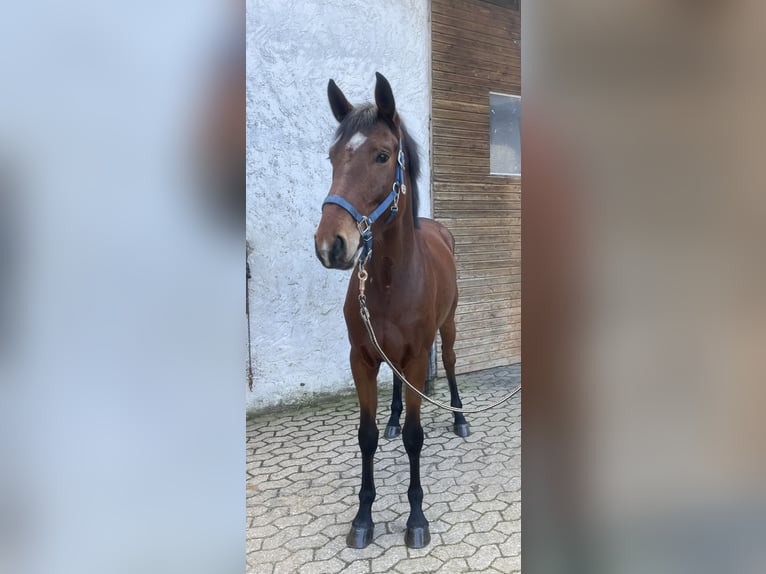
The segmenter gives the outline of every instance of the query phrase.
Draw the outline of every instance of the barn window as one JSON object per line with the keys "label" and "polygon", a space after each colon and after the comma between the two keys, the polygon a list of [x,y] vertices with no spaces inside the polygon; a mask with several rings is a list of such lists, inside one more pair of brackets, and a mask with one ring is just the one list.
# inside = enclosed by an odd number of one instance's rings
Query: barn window
{"label": "barn window", "polygon": [[521,96],[516,96],[490,92],[490,175],[519,176],[521,169],[520,127],[521,123]]}

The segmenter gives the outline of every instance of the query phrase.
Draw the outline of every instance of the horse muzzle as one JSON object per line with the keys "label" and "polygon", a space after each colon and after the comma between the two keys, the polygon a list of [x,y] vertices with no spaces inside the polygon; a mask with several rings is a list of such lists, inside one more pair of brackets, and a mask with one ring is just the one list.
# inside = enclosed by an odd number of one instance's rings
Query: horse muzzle
{"label": "horse muzzle", "polygon": [[350,250],[347,240],[341,235],[336,235],[331,242],[328,240],[321,240],[315,235],[315,252],[317,257],[324,266],[329,269],[336,269],[347,270],[354,266],[358,253],[358,245],[356,249]]}

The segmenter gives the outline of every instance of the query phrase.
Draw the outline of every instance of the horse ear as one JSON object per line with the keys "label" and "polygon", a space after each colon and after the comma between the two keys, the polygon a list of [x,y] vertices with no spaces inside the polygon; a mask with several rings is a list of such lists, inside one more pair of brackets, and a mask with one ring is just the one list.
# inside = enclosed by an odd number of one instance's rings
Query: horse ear
{"label": "horse ear", "polygon": [[394,96],[390,85],[386,78],[381,74],[376,71],[376,77],[375,98],[377,107],[381,115],[393,123],[398,123],[398,117],[396,112]]}
{"label": "horse ear", "polygon": [[344,94],[331,78],[330,78],[327,89],[329,102],[334,116],[338,122],[342,122],[343,120],[353,108],[353,105],[349,103]]}

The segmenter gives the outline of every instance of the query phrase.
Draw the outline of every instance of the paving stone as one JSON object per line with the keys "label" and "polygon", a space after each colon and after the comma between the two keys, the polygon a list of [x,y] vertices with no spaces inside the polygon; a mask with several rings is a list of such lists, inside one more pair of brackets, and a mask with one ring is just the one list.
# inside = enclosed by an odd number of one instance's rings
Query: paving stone
{"label": "paving stone", "polygon": [[402,542],[403,531],[389,532],[378,532],[377,526],[376,528],[375,543],[379,546],[387,550],[396,547],[403,547]]}
{"label": "paving stone", "polygon": [[339,571],[346,566],[343,562],[336,558],[332,558],[327,560],[309,562],[301,566],[298,570],[298,574],[333,574]]}
{"label": "paving stone", "polygon": [[507,535],[520,532],[520,521],[502,521],[497,523],[495,527],[497,531]]}
{"label": "paving stone", "polygon": [[465,559],[461,558],[454,558],[448,560],[442,564],[439,568],[438,572],[441,574],[458,574],[466,572],[469,568]]}
{"label": "paving stone", "polygon": [[337,556],[343,549],[347,548],[345,541],[345,538],[336,538],[331,540],[322,547],[317,549],[315,553],[315,560],[325,560]]}
{"label": "paving stone", "polygon": [[270,538],[270,537],[275,534],[280,530],[273,524],[267,524],[267,525],[258,527],[254,527],[248,528],[247,538],[258,539],[262,540]]}
{"label": "paving stone", "polygon": [[489,532],[485,532],[470,534],[464,539],[468,543],[478,547],[483,547],[492,544],[498,544],[504,542],[506,539],[506,535],[496,531]]}
{"label": "paving stone", "polygon": [[[420,459],[425,513],[431,525],[431,544],[420,550],[406,549],[403,539],[408,514],[409,463],[400,437],[389,441],[381,437],[375,457],[376,499],[372,509],[376,527],[373,542],[363,551],[346,548],[345,537],[358,505],[361,459],[357,443],[358,405],[354,394],[346,394],[314,404],[249,415],[247,423],[246,495],[248,524],[246,565],[248,574],[312,574],[386,572],[405,574],[420,572],[463,573],[519,572],[520,566],[520,395],[499,408],[467,417],[473,433],[467,440],[453,435],[450,415],[424,403],[422,414],[425,442]],[[519,379],[519,369],[516,365],[461,376],[458,381],[465,406],[479,406],[507,393]],[[381,433],[388,418],[390,383],[381,384],[378,423]],[[436,381],[434,398],[449,402],[448,385],[441,379]]]}
{"label": "paving stone", "polygon": [[475,505],[472,509],[480,512],[481,514],[480,518],[473,523],[474,530],[478,533],[485,532],[489,532],[495,529],[496,524],[501,521],[501,514],[495,510],[482,512]]}
{"label": "paving stone", "polygon": [[418,574],[425,573],[429,574],[438,571],[443,562],[432,556],[419,556],[421,557],[410,558],[407,560],[400,561],[397,565],[393,567],[393,571],[403,574]]}
{"label": "paving stone", "polygon": [[447,544],[433,549],[432,554],[436,557],[442,560],[447,561],[453,558],[463,558],[471,556],[477,552],[477,547],[465,542],[457,542],[459,543]]}
{"label": "paving stone", "polygon": [[315,507],[311,510],[313,514],[318,517],[325,515],[332,514],[338,514],[348,509],[349,508],[348,504],[344,501],[339,501],[330,504],[326,504]]}
{"label": "paving stone", "polygon": [[[264,538],[253,538],[251,539],[247,539],[246,544],[246,550],[248,555],[252,553],[261,549],[263,542]],[[248,534],[249,536],[249,531]]]}
{"label": "paving stone", "polygon": [[258,564],[273,564],[286,559],[290,556],[290,551],[285,548],[275,548],[277,549],[266,550],[262,550],[254,553],[254,562]]}
{"label": "paving stone", "polygon": [[375,558],[384,553],[386,549],[373,542],[370,545],[363,549],[344,548],[338,555],[338,557],[345,562],[349,563],[361,559],[370,559]]}
{"label": "paving stone", "polygon": [[450,524],[457,524],[463,522],[467,522],[472,524],[478,520],[481,516],[480,514],[468,508],[463,510],[451,511],[443,515],[443,520]]}
{"label": "paving stone", "polygon": [[456,494],[453,488],[453,491],[446,490],[442,492],[429,492],[427,498],[428,502],[434,505],[440,503],[447,504],[447,508],[450,508],[448,504],[456,499]]}
{"label": "paving stone", "polygon": [[520,502],[521,498],[520,493],[520,488],[510,491],[504,492],[498,495],[498,500],[506,502],[510,504],[514,502]]}
{"label": "paving stone", "polygon": [[407,550],[401,542],[401,538],[398,538],[399,545],[389,547],[384,553],[371,561],[371,571],[375,573],[383,572],[387,573],[391,571],[395,565],[407,557]]}
{"label": "paving stone", "polygon": [[473,555],[466,559],[468,566],[472,569],[481,571],[486,569],[495,559],[500,557],[500,551],[496,545],[484,545]]}
{"label": "paving stone", "polygon": [[457,544],[466,540],[467,536],[474,533],[473,526],[469,521],[452,525],[442,534],[442,538],[446,544]]}
{"label": "paving stone", "polygon": [[371,572],[371,567],[369,561],[365,560],[360,560],[351,563],[345,568],[340,571],[339,570],[339,574],[367,574]]}
{"label": "paving stone", "polygon": [[297,536],[284,545],[285,547],[292,551],[303,549],[313,549],[320,548],[329,542],[329,538],[323,534],[317,534],[312,536]]}
{"label": "paving stone", "polygon": [[270,481],[260,484],[259,487],[262,490],[277,490],[283,487],[290,486],[292,483],[289,477],[278,480]]}
{"label": "paving stone", "polygon": [[273,574],[294,574],[302,566],[310,562],[313,556],[313,551],[309,549],[303,549],[291,553],[287,558],[277,563],[274,568]]}
{"label": "paving stone", "polygon": [[319,518],[314,519],[310,515],[306,515],[309,521],[300,532],[300,537],[309,537],[324,531],[328,527],[337,523],[337,517],[333,515],[325,515]]}
{"label": "paving stone", "polygon": [[503,557],[511,557],[520,556],[521,548],[521,541],[520,532],[511,535],[502,543],[498,544],[498,547]]}
{"label": "paving stone", "polygon": [[273,525],[279,528],[284,528],[288,526],[305,525],[309,523],[312,519],[311,515],[305,514],[296,514],[288,516],[282,517],[274,521]]}
{"label": "paving stone", "polygon": [[294,526],[281,529],[264,541],[263,549],[267,550],[286,547],[289,542],[299,535],[300,531],[300,526]]}
{"label": "paving stone", "polygon": [[253,561],[247,560],[247,572],[254,574],[272,574],[274,569],[274,564],[270,563],[257,563]]}
{"label": "paving stone", "polygon": [[510,574],[521,571],[521,565],[520,554],[519,556],[509,557],[503,557],[495,559],[491,566],[502,572],[506,572]]}
{"label": "paving stone", "polygon": [[430,522],[440,525],[437,529],[432,528],[431,532],[438,532],[442,531],[441,528],[447,528],[440,519],[443,514],[450,511],[448,504],[445,502],[438,502],[434,504],[431,504],[431,497],[429,493],[426,493],[425,496],[429,502],[428,506],[423,509]]}
{"label": "paving stone", "polygon": [[499,500],[493,500],[489,501],[484,501],[476,503],[471,506],[471,509],[480,513],[485,514],[491,512],[503,511],[507,509],[509,503]]}

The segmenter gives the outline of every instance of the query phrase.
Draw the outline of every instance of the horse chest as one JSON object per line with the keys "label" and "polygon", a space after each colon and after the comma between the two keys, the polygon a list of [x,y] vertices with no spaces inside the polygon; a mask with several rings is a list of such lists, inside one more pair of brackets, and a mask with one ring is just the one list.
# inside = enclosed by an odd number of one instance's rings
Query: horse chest
{"label": "horse chest", "polygon": [[388,257],[383,257],[374,268],[371,273],[369,283],[372,297],[377,297],[385,306],[394,304],[399,308],[410,306],[420,299],[420,295],[423,290],[423,281],[424,271],[421,266],[414,265],[412,261],[398,262]]}

